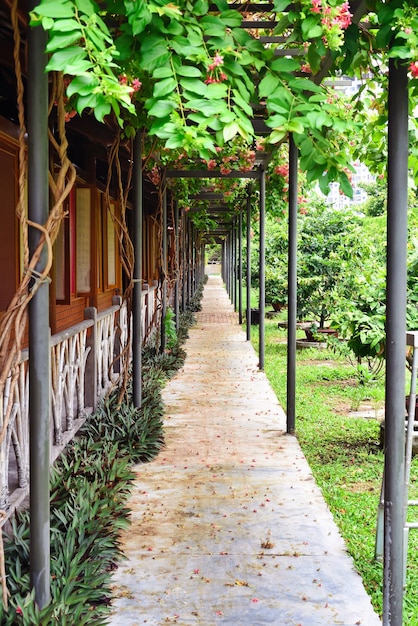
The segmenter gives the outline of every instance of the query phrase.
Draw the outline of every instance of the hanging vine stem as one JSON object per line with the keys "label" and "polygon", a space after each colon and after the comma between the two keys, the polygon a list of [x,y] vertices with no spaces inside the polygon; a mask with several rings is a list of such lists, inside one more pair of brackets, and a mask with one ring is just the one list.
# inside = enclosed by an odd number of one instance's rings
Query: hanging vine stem
{"label": "hanging vine stem", "polygon": [[[20,223],[22,248],[23,270],[19,285],[0,322],[0,416],[1,420],[0,445],[4,443],[13,406],[11,401],[4,407],[4,390],[9,379],[12,390],[19,376],[22,340],[27,327],[26,315],[28,305],[42,283],[50,280],[48,276],[53,262],[53,245],[65,214],[64,203],[74,184],[76,177],[75,169],[67,156],[67,143],[65,131],[65,111],[63,78],[61,74],[54,75],[49,106],[50,114],[55,103],[57,107],[57,122],[58,140],[49,129],[49,141],[58,155],[59,173],[55,178],[53,172],[49,172],[49,184],[54,200],[54,204],[44,225],[35,223],[27,218],[25,195],[27,175],[27,153],[25,141],[26,130],[25,122],[23,74],[20,60],[21,40],[19,27],[18,0],[13,0],[11,7],[11,21],[14,33],[14,58],[17,89],[18,116],[19,122],[18,156],[19,170],[16,215]],[[6,512],[0,510],[0,574],[2,590],[2,599],[5,610],[8,610],[8,592],[5,572],[3,543],[1,529],[7,516]],[[38,242],[31,254],[28,242],[28,227],[37,229],[41,233]],[[38,263],[47,250],[43,271],[38,272]]]}
{"label": "hanging vine stem", "polygon": [[[133,142],[130,140],[130,166],[128,172],[128,179],[125,185],[122,176],[122,172],[119,155],[121,144],[120,132],[118,132],[110,149],[108,160],[108,170],[105,193],[105,200],[108,213],[111,216],[119,243],[119,253],[122,266],[127,278],[128,283],[122,298],[126,302],[128,321],[132,313],[132,300],[135,256],[133,243],[130,236],[126,216],[128,197],[131,187],[133,164]],[[126,395],[129,379],[129,370],[130,364],[129,355],[131,339],[131,326],[128,322],[127,329],[127,340],[126,345],[122,347],[122,351],[118,357],[122,366],[118,381],[119,387],[118,403],[122,402]],[[116,169],[118,194],[120,209],[120,215],[110,210],[111,202],[110,187],[113,174]]]}

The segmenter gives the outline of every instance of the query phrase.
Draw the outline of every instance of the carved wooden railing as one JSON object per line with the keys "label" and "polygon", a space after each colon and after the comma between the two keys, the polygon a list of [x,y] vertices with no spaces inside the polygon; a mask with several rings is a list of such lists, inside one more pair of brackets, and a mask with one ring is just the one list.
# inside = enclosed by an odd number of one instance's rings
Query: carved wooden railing
{"label": "carved wooden railing", "polygon": [[[121,298],[115,297],[113,306],[99,314],[94,308],[85,309],[85,321],[51,337],[50,341],[51,403],[51,463],[55,459],[81,426],[88,414],[95,410],[99,399],[107,392],[121,371],[121,367],[130,362],[131,350],[125,348],[132,333],[128,333],[128,324],[133,323],[128,318],[126,305],[121,303]],[[16,371],[11,372],[0,400],[0,429],[7,410],[12,409],[6,436],[0,446],[0,508],[10,514],[27,495],[29,486],[29,396],[28,351],[24,350]],[[157,319],[155,286],[142,290],[142,321],[145,340],[149,335],[150,327]]]}

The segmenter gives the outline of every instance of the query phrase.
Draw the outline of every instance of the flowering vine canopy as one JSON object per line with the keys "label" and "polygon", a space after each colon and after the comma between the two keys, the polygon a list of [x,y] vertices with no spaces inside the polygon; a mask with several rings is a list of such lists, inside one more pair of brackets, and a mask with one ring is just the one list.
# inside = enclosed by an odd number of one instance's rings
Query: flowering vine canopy
{"label": "flowering vine canopy", "polygon": [[346,194],[352,189],[346,171],[351,156],[340,147],[361,132],[362,122],[321,83],[323,77],[338,70],[357,75],[380,68],[388,54],[407,62],[413,79],[418,78],[418,3],[395,0],[389,2],[354,0],[350,3],[339,0],[302,0],[292,3],[282,0],[259,4],[228,4],[227,0],[172,0],[106,0],[97,4],[92,0],[42,0],[31,15],[32,25],[41,24],[48,33],[47,51],[50,55],[47,69],[64,72],[68,80],[67,90],[69,115],[91,110],[99,121],[113,113],[126,136],[132,136],[142,127],[167,150],[195,154],[208,163],[212,163],[219,148],[238,139],[249,145],[254,144],[257,131],[255,120],[262,121],[266,145],[277,146],[292,132],[301,156],[301,167],[325,189],[332,180],[338,180]]}

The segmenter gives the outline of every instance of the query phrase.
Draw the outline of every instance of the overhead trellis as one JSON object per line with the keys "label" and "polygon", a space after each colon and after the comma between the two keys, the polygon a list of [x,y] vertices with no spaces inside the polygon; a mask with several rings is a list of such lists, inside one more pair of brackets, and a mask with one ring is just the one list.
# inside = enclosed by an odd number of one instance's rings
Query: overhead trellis
{"label": "overhead trellis", "polygon": [[280,0],[270,3],[230,3],[220,0],[209,5],[208,1],[169,3],[160,1],[115,5],[100,4],[100,9],[90,0],[75,3],[71,0],[43,0],[32,14],[34,24],[40,21],[50,34],[48,50],[51,54],[48,69],[65,71],[71,78],[68,88],[68,107],[80,113],[89,108],[100,121],[112,112],[128,137],[142,127],[171,153],[161,155],[172,161],[176,153],[197,154],[208,163],[219,148],[240,137],[247,146],[253,144],[257,136],[263,135],[271,148],[293,133],[302,158],[301,166],[307,168],[311,177],[321,180],[324,190],[331,180],[338,180],[346,192],[351,192],[346,170],[351,159],[337,148],[343,139],[356,132],[347,108],[329,99],[328,88],[319,85],[325,66],[343,50],[345,30],[360,20],[367,6],[362,2],[328,4],[329,14],[324,18],[315,2],[290,3]]}

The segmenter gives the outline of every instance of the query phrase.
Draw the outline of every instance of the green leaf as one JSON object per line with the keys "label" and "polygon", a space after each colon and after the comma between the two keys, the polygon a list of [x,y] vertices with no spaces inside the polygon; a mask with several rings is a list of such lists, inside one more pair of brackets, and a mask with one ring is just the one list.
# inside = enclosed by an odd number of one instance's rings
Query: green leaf
{"label": "green leaf", "polygon": [[205,36],[212,37],[224,38],[226,34],[226,28],[224,24],[220,18],[212,15],[205,15],[200,21]]}
{"label": "green leaf", "polygon": [[75,4],[76,4],[78,10],[88,16],[92,15],[97,12],[97,8],[94,3],[90,0],[75,0]]}
{"label": "green leaf", "polygon": [[388,46],[391,40],[393,35],[392,24],[388,23],[381,27],[377,33],[376,38],[376,46],[379,48],[384,48]]}
{"label": "green leaf", "polygon": [[259,85],[259,94],[261,98],[270,96],[277,88],[280,83],[279,79],[275,75],[268,71],[261,81]]}
{"label": "green leaf", "polygon": [[227,110],[220,115],[220,120],[223,124],[227,124],[230,123],[235,120],[235,117],[231,110]]}
{"label": "green leaf", "polygon": [[311,127],[320,130],[324,126],[329,127],[333,125],[333,121],[330,116],[329,116],[323,111],[312,111],[306,115],[307,118]]}
{"label": "green leaf", "polygon": [[205,96],[209,85],[200,80],[195,79],[181,78],[180,81],[180,85],[186,90],[195,94],[193,97],[197,94],[197,95]]}
{"label": "green leaf", "polygon": [[219,17],[222,22],[229,28],[235,28],[241,26],[242,19],[242,15],[238,11],[230,9],[220,13]]}
{"label": "green leaf", "polygon": [[291,3],[287,0],[274,0],[274,11],[276,12],[280,12],[285,11],[285,10]]}
{"label": "green leaf", "polygon": [[237,78],[235,80],[235,85],[238,89],[242,97],[246,102],[250,102],[251,98],[251,94],[255,92],[253,90],[250,92],[246,85],[241,79]]}
{"label": "green leaf", "polygon": [[201,16],[207,14],[209,9],[209,4],[207,0],[196,0],[198,1],[194,2],[193,9],[193,14],[197,16]]}
{"label": "green leaf", "polygon": [[268,118],[267,118],[265,122],[268,127],[273,128],[273,129],[282,127],[288,123],[288,118],[289,117],[276,114]]}
{"label": "green leaf", "polygon": [[324,33],[322,27],[312,15],[302,21],[302,34],[305,39],[310,39],[314,38],[319,37]]}
{"label": "green leaf", "polygon": [[206,97],[209,99],[222,99],[227,96],[228,88],[226,84],[222,83],[212,83],[207,85],[207,93]]}
{"label": "green leaf", "polygon": [[[106,51],[106,37],[103,37],[103,35],[98,29],[92,30],[94,29],[90,29],[88,33],[88,38],[94,45],[97,49],[98,50],[102,52]],[[107,54],[111,55],[110,54],[110,53],[107,49]]]}
{"label": "green leaf", "polygon": [[85,108],[90,108],[94,109],[98,101],[98,94],[90,93],[89,95],[83,96],[78,97],[76,101],[76,111],[80,116]]}
{"label": "green leaf", "polygon": [[283,57],[279,57],[273,61],[270,65],[271,70],[278,72],[292,72],[300,69],[300,62],[292,58]]}
{"label": "green leaf", "polygon": [[212,129],[213,131],[217,132],[222,130],[223,126],[218,117],[213,116],[207,119],[207,123],[208,127]]}
{"label": "green leaf", "polygon": [[80,25],[78,21],[74,19],[61,19],[53,21],[52,33],[61,33],[70,31],[74,31],[78,29],[81,31]]}
{"label": "green leaf", "polygon": [[197,78],[201,77],[202,74],[199,68],[189,65],[183,65],[177,68],[176,69],[176,73],[181,76],[186,77],[193,78]]}
{"label": "green leaf", "polygon": [[164,67],[158,67],[154,70],[152,74],[153,78],[157,79],[168,78],[166,77],[171,77],[173,76],[173,72],[171,67],[168,65]]}
{"label": "green leaf", "polygon": [[[67,63],[63,71],[69,75],[75,76],[84,74],[93,70],[93,65],[90,60],[82,59],[81,60],[77,60],[72,63],[72,62]],[[49,71],[49,67],[47,66],[47,70]]]}
{"label": "green leaf", "polygon": [[241,110],[238,107],[234,106],[233,109],[237,116],[237,121],[239,128],[239,132],[242,137],[247,140],[254,135],[254,129],[251,120],[243,114]]}
{"label": "green leaf", "polygon": [[310,166],[306,171],[307,182],[311,183],[315,180],[319,180],[320,178],[323,174],[326,167],[326,164],[320,165],[322,164],[319,164],[314,167]]}
{"label": "green leaf", "polygon": [[74,7],[72,1],[62,0],[42,0],[42,2],[37,6],[33,12],[36,15],[54,18],[70,18],[74,17]]}
{"label": "green leaf", "polygon": [[232,92],[233,98],[235,102],[248,116],[252,117],[253,115],[253,111],[252,107],[248,104],[248,102],[244,100],[237,90],[232,90]]}
{"label": "green leaf", "polygon": [[153,94],[153,98],[161,98],[171,93],[176,90],[177,86],[177,82],[174,77],[169,77],[159,81],[154,85]]}
{"label": "green leaf", "polygon": [[269,112],[272,111],[284,115],[288,116],[291,108],[290,104],[283,99],[279,100],[271,98],[267,102],[267,108]]}
{"label": "green leaf", "polygon": [[60,50],[67,47],[74,43],[80,39],[82,35],[82,30],[77,30],[79,31],[68,32],[64,34],[57,34],[50,38],[46,47],[46,52],[50,53],[56,50]]}
{"label": "green leaf", "polygon": [[238,134],[239,130],[239,128],[238,124],[234,121],[225,125],[223,129],[223,137],[225,142],[229,141]]}
{"label": "green leaf", "polygon": [[176,107],[176,103],[171,100],[157,100],[151,107],[148,111],[148,115],[156,117],[161,118],[167,117]]}
{"label": "green leaf", "polygon": [[272,144],[274,144],[278,143],[284,139],[287,135],[287,130],[282,129],[284,130],[274,130],[268,137],[268,142]]}
{"label": "green leaf", "polygon": [[144,70],[152,72],[159,66],[164,66],[170,57],[170,53],[167,48],[167,44],[164,38],[157,36],[150,36],[143,39],[141,47],[140,64]]}
{"label": "green leaf", "polygon": [[253,41],[254,41],[250,35],[244,29],[240,28],[235,28],[233,29],[232,30],[232,35],[234,39],[240,46],[245,47]]}
{"label": "green leaf", "polygon": [[99,93],[99,97],[98,101],[94,107],[94,114],[96,118],[99,122],[102,122],[105,116],[109,114],[111,110],[111,106],[109,102],[106,102],[104,98],[101,98]]}
{"label": "green leaf", "polygon": [[168,149],[175,149],[179,148],[183,146],[184,136],[177,133],[170,136],[167,140],[165,146]]}
{"label": "green leaf", "polygon": [[298,120],[294,118],[292,119],[291,119],[288,125],[288,131],[294,133],[299,134],[303,134],[304,132],[304,125]]}
{"label": "green leaf", "polygon": [[225,70],[228,74],[233,74],[239,76],[246,76],[246,72],[238,62],[229,59],[224,61],[224,66],[223,66]]}
{"label": "green leaf", "polygon": [[190,100],[187,105],[189,109],[193,109],[196,111],[201,111],[204,115],[209,116],[216,115],[218,112],[218,105],[215,100],[215,102],[203,99],[197,99],[193,100]]}
{"label": "green leaf", "polygon": [[329,180],[328,173],[324,173],[319,179],[319,185],[321,190],[324,195],[328,195],[330,190],[329,187]]}
{"label": "green leaf", "polygon": [[137,2],[134,0],[125,0],[125,5],[128,22],[131,26],[132,30],[132,34],[135,36],[143,32],[147,25],[151,23],[152,19],[152,15],[147,6],[147,3],[143,2]]}
{"label": "green leaf", "polygon": [[342,171],[340,171],[338,176],[341,189],[345,195],[352,199],[353,197],[353,189],[346,172]]}
{"label": "green leaf", "polygon": [[74,46],[55,52],[50,59],[46,67],[46,71],[50,71],[54,70],[59,71],[64,71],[68,72],[67,66],[70,64],[74,66],[77,62],[86,59],[86,51],[80,47]]}
{"label": "green leaf", "polygon": [[318,51],[318,47],[315,42],[312,42],[308,50],[308,61],[313,73],[317,72],[319,70],[321,62],[321,56],[319,52]]}
{"label": "green leaf", "polygon": [[70,97],[74,94],[77,93],[83,96],[86,96],[90,93],[92,93],[99,83],[97,76],[91,73],[87,75],[79,76],[74,77],[67,87],[67,96]]}
{"label": "green leaf", "polygon": [[176,125],[172,122],[170,116],[163,118],[158,118],[153,121],[149,130],[149,135],[156,135],[161,138],[169,138],[176,130]]}

